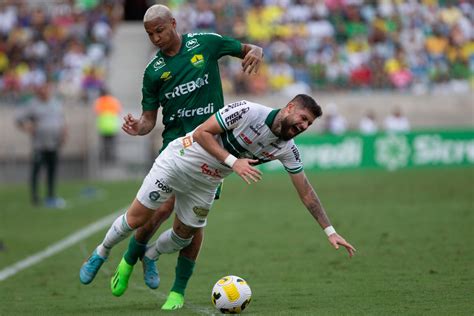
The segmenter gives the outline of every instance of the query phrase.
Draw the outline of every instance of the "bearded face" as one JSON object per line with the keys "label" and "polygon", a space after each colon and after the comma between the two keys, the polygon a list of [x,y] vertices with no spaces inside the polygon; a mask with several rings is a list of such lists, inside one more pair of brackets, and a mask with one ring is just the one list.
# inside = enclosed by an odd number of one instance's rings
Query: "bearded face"
{"label": "bearded face", "polygon": [[287,141],[295,137],[299,134],[306,130],[313,122],[315,120],[315,116],[309,111],[301,107],[295,106],[281,121],[281,128],[280,139]]}

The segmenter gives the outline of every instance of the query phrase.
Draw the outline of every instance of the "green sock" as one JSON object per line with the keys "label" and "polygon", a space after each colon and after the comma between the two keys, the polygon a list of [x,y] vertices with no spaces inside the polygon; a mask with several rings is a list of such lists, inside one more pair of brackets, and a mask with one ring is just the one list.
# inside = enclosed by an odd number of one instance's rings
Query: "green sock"
{"label": "green sock", "polygon": [[176,273],[175,280],[173,286],[171,290],[172,291],[182,294],[183,296],[189,280],[192,275],[195,266],[195,262],[190,259],[183,256],[179,256],[177,260]]}
{"label": "green sock", "polygon": [[129,242],[128,249],[124,256],[125,261],[130,265],[135,265],[139,258],[141,258],[144,254],[146,250],[146,244],[144,244],[137,242],[134,236],[132,236]]}

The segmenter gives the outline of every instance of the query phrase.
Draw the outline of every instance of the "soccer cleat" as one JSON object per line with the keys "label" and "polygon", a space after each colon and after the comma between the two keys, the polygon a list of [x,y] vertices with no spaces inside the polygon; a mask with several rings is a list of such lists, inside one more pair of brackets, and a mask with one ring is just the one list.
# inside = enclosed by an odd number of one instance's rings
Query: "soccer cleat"
{"label": "soccer cleat", "polygon": [[142,261],[143,266],[144,278],[145,283],[150,289],[154,289],[158,288],[160,281],[159,275],[156,266],[155,261],[145,256],[143,256]]}
{"label": "soccer cleat", "polygon": [[92,282],[100,268],[107,258],[104,258],[99,255],[95,249],[93,253],[92,253],[92,254],[88,259],[81,267],[80,272],[80,279],[81,283],[86,284],[88,284]]}
{"label": "soccer cleat", "polygon": [[184,297],[182,294],[172,291],[171,291],[166,301],[161,308],[163,310],[174,310],[182,308],[184,304]]}
{"label": "soccer cleat", "polygon": [[116,271],[114,275],[111,280],[111,290],[113,295],[118,297],[124,294],[128,286],[128,282],[132,272],[134,266],[127,263],[123,257],[122,259],[117,267]]}

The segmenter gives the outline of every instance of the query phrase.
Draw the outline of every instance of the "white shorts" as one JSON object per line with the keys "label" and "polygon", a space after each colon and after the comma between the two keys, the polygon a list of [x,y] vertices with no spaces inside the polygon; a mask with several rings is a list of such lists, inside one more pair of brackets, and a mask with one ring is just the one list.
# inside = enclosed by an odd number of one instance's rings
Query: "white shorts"
{"label": "white shorts", "polygon": [[188,226],[195,227],[202,227],[206,226],[208,213],[213,203],[218,184],[214,183],[205,184],[197,181],[186,175],[186,170],[178,169],[171,155],[166,155],[164,151],[155,161],[150,171],[144,180],[138,192],[136,197],[145,207],[156,210],[170,197],[174,194],[176,196],[174,209],[177,216],[181,222]]}

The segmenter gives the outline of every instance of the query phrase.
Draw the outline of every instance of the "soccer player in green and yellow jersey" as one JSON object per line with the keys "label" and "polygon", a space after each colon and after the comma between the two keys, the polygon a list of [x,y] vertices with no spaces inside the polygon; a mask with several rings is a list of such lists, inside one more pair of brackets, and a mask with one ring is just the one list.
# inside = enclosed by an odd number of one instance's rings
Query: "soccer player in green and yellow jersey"
{"label": "soccer player in green and yellow jersey", "polygon": [[[262,48],[249,44],[243,44],[236,40],[213,33],[199,33],[179,34],[176,29],[176,21],[167,7],[162,5],[154,5],[146,11],[144,18],[144,26],[150,40],[160,50],[145,69],[142,91],[142,114],[140,118],[135,118],[129,113],[125,118],[122,128],[128,135],[146,135],[153,129],[156,123],[158,108],[162,108],[164,130],[163,135],[163,149],[173,140],[193,130],[224,105],[223,95],[218,64],[219,58],[228,55],[244,59],[242,63],[243,71],[248,74],[257,72],[263,57]],[[122,295],[127,288],[129,278],[138,258],[142,258],[145,282],[151,288],[158,288],[159,278],[155,263],[143,256],[148,242],[164,220],[173,212],[174,196],[162,204],[147,224],[141,227],[133,216],[125,215],[109,231],[105,238],[81,268],[80,279],[83,284],[90,284],[112,249],[108,245],[127,238],[134,229],[139,228],[130,240],[129,247],[121,261],[111,282],[112,293],[117,296]],[[175,281],[170,293],[162,309],[168,310],[181,308],[184,303],[184,292],[193,271],[203,238],[202,230],[199,230],[180,252],[177,262]],[[156,185],[160,186],[161,182],[157,179]]]}

